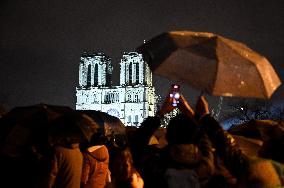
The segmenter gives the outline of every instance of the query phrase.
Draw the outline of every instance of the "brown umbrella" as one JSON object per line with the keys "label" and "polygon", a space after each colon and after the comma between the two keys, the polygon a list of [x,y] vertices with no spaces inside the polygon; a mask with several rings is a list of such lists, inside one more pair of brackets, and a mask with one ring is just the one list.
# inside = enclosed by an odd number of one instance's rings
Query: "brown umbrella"
{"label": "brown umbrella", "polygon": [[145,59],[148,63],[153,73],[176,81],[185,83],[208,94],[216,96],[232,96],[245,97],[270,98],[274,91],[280,86],[281,82],[274,70],[266,58],[251,49],[244,44],[212,33],[184,31],[173,31],[158,35],[149,41],[137,48],[138,52],[142,53]]}

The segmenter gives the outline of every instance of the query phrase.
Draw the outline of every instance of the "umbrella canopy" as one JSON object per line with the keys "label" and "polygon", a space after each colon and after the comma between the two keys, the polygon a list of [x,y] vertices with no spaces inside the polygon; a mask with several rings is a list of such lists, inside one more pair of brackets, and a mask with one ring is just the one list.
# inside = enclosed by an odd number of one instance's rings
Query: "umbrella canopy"
{"label": "umbrella canopy", "polygon": [[126,134],[126,131],[125,126],[121,121],[120,119],[114,116],[112,116],[104,112],[93,110],[76,110],[82,113],[86,114],[92,118],[99,126],[102,134],[105,136],[109,136],[113,134],[115,135],[124,134],[122,135]]}
{"label": "umbrella canopy", "polygon": [[100,140],[101,139],[105,141],[103,142],[108,142],[112,144],[116,144],[113,146],[120,147],[124,147],[127,142],[126,129],[125,125],[122,123],[120,119],[114,116],[108,114],[104,112],[93,110],[77,110],[82,113],[86,114],[92,118],[95,122],[97,122],[100,128],[99,130],[99,134],[95,135],[98,138],[95,138]]}
{"label": "umbrella canopy", "polygon": [[262,137],[260,132],[258,128],[251,122],[253,121],[248,121],[250,122],[247,122],[239,124],[235,124],[230,127],[227,131],[228,131],[228,133],[235,135],[245,136],[246,137],[255,139],[262,140]]}
{"label": "umbrella canopy", "polygon": [[[45,151],[50,143],[49,141],[52,140],[53,142],[57,139],[66,138],[72,136],[80,137],[82,141],[89,140],[95,129],[99,127],[92,121],[84,120],[88,118],[82,116],[82,114],[78,113],[72,109],[68,107],[43,104],[38,105],[27,106],[21,107],[16,107],[10,111],[4,116],[0,120],[0,149],[1,153],[7,155],[15,157],[19,157],[25,153],[33,147],[37,147],[38,150]],[[68,126],[59,125],[56,129],[55,124],[60,121],[55,121],[59,118],[66,119],[67,116],[70,117],[70,121],[75,120]],[[64,130],[65,133],[58,137],[61,130]],[[85,124],[79,124],[79,122],[83,122]],[[75,125],[79,126],[76,128],[73,126]],[[53,137],[53,139],[49,138]]]}
{"label": "umbrella canopy", "polygon": [[[267,119],[269,120],[252,120],[245,123],[236,125],[229,129],[228,132],[232,134],[236,140],[240,147],[252,156],[257,150],[258,156],[271,159],[278,161],[282,163],[284,162],[284,156],[283,152],[279,152],[284,146],[284,121],[276,121]],[[252,140],[256,140],[254,142],[255,144],[251,143]],[[263,144],[256,143],[257,140]]]}
{"label": "umbrella canopy", "polygon": [[216,96],[231,96],[246,97],[269,98],[281,83],[279,78],[271,65],[266,58],[254,51],[244,44],[212,33],[185,31],[174,31],[163,33],[155,37],[137,48],[138,52],[142,53],[145,59],[148,63],[153,73],[176,81],[185,83],[208,94]]}
{"label": "umbrella canopy", "polygon": [[68,113],[61,116],[57,118],[50,122],[48,130],[50,142],[52,144],[62,143],[62,144],[86,142],[86,141],[90,142],[93,135],[98,132],[99,126],[92,118],[85,114],[82,114],[78,112],[74,111],[69,113]]}
{"label": "umbrella canopy", "polygon": [[251,138],[239,135],[232,135],[236,142],[239,148],[247,155],[252,157],[256,157],[259,156],[259,152],[262,146],[263,142],[262,140]]}
{"label": "umbrella canopy", "polygon": [[[276,121],[270,120],[254,120],[254,119],[247,122],[239,124],[233,125],[231,128],[227,130],[230,134],[237,135],[245,136],[245,137],[257,139],[264,141],[268,140],[267,132],[271,132],[272,129],[275,129],[279,127],[280,123]],[[284,131],[279,131],[283,134]],[[275,133],[274,136],[276,135]]]}

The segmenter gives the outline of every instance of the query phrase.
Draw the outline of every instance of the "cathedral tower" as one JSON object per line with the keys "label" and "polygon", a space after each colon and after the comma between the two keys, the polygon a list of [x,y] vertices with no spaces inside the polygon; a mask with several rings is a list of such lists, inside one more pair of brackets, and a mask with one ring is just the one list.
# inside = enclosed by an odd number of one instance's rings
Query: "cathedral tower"
{"label": "cathedral tower", "polygon": [[152,74],[146,62],[145,63],[142,56],[143,55],[136,52],[125,52],[122,57],[120,64],[120,85],[143,85],[152,86]]}
{"label": "cathedral tower", "polygon": [[79,86],[82,87],[88,88],[96,86],[110,86],[111,84],[111,77],[113,66],[112,68],[111,60],[110,58],[102,53],[88,54],[85,51],[81,57],[81,59],[79,67]]}
{"label": "cathedral tower", "polygon": [[112,86],[111,83],[112,67],[110,58],[102,53],[90,54],[85,53],[81,56],[81,60],[79,66],[79,85],[76,89],[77,102],[76,103],[76,109],[81,110],[98,110],[120,118],[125,125],[132,126],[139,126],[144,119],[149,116],[154,116],[155,110],[155,90],[152,84],[152,74],[147,63],[143,60],[142,55],[136,52],[128,52],[123,54],[120,64],[120,86]]}

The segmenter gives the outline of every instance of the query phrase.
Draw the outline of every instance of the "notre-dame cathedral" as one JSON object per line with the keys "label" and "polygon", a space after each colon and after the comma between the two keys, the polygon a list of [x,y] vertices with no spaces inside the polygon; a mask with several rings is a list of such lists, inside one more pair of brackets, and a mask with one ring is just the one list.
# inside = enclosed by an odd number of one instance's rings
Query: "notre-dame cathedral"
{"label": "notre-dame cathedral", "polygon": [[77,98],[76,107],[77,110],[98,110],[120,118],[123,123],[127,126],[139,126],[144,119],[149,116],[154,116],[156,99],[155,90],[152,84],[152,74],[146,62],[143,60],[142,55],[136,52],[123,53],[120,63],[120,82],[119,86],[112,86],[112,74],[113,68],[110,57],[109,57],[102,53],[97,53],[93,54],[83,53],[80,59],[81,59],[79,66],[79,85],[76,89],[76,94]]}

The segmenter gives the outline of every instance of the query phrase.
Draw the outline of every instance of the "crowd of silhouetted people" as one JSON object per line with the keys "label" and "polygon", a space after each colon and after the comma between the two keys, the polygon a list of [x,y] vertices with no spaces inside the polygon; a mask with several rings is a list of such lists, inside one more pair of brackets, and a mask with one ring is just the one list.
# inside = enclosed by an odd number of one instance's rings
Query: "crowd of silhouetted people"
{"label": "crowd of silhouetted people", "polygon": [[[66,138],[58,139],[45,151],[39,151],[33,147],[20,159],[1,155],[1,169],[2,173],[1,187],[5,187],[74,188],[155,188],[247,188],[279,188],[284,186],[284,159],[268,157],[261,153],[257,156],[248,156],[237,144],[232,135],[225,131],[216,119],[210,115],[208,104],[203,95],[199,97],[193,109],[181,94],[178,106],[172,106],[172,99],[168,96],[155,116],[146,118],[138,128],[126,127],[125,137],[116,138],[112,137],[106,137],[98,133],[93,135],[91,141],[83,143],[77,140],[71,140]],[[176,108],[181,112],[171,119],[166,128],[161,128],[161,118]],[[90,117],[80,116],[82,122],[87,121],[92,121]],[[163,137],[159,140],[155,134],[162,130]],[[280,153],[282,148],[278,148]]]}

